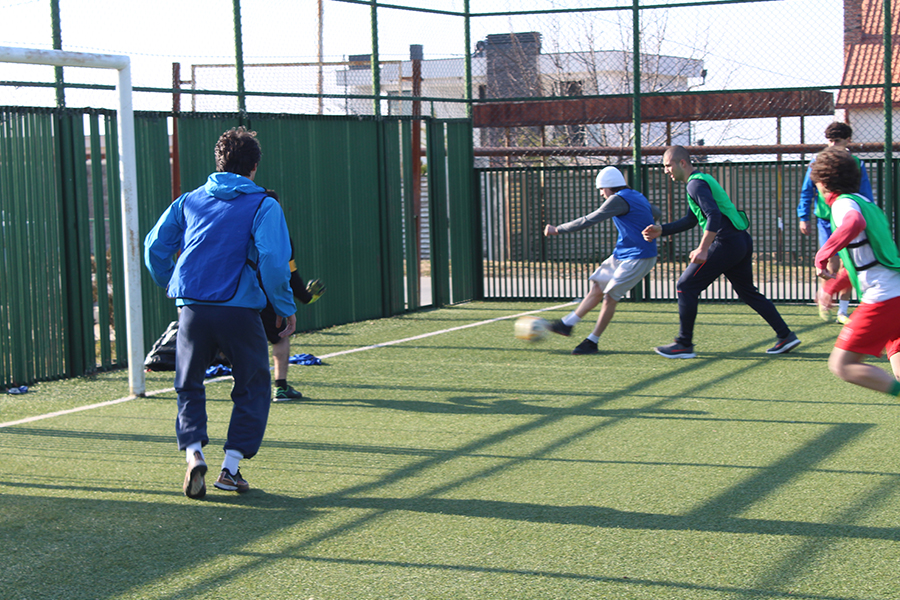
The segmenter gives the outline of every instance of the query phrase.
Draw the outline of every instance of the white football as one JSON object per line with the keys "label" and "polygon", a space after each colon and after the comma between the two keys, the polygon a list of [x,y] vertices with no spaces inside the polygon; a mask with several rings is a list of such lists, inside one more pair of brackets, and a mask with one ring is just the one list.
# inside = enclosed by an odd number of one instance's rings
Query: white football
{"label": "white football", "polygon": [[515,337],[522,340],[534,342],[542,339],[547,335],[549,323],[545,319],[530,315],[526,315],[517,319],[515,323]]}

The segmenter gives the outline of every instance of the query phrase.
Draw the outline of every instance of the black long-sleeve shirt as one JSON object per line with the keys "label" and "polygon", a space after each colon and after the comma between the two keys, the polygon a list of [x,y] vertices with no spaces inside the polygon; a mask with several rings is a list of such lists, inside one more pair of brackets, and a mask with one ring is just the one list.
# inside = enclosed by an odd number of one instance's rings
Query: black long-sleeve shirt
{"label": "black long-sleeve shirt", "polygon": [[[715,232],[718,236],[726,237],[739,233],[738,229],[734,227],[730,220],[722,214],[717,203],[713,197],[712,191],[708,184],[703,179],[695,179],[687,181],[687,193],[700,208],[707,219],[705,230]],[[679,220],[662,225],[662,235],[673,235],[691,229],[697,225],[698,221],[694,213],[689,210],[687,214]]]}

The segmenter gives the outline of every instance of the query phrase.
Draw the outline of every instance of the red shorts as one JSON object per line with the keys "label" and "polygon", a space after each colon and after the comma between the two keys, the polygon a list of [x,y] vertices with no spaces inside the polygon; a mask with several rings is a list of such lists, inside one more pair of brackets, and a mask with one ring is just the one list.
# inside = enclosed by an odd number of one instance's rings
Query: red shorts
{"label": "red shorts", "polygon": [[880,357],[886,349],[888,357],[900,352],[900,296],[878,303],[862,303],[853,311],[850,321],[842,329],[834,347],[847,351]]}

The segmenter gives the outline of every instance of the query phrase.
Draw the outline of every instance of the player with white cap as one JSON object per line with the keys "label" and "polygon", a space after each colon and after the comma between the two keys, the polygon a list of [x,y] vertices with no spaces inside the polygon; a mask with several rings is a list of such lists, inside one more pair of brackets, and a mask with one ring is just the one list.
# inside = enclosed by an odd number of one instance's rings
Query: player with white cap
{"label": "player with white cap", "polygon": [[598,352],[597,342],[614,315],[618,301],[650,272],[656,264],[658,255],[656,241],[646,241],[641,234],[644,229],[659,220],[661,213],[643,194],[628,187],[625,178],[616,167],[609,166],[601,170],[596,179],[596,185],[605,199],[604,203],[594,212],[567,223],[556,225],[546,224],[543,235],[550,236],[578,231],[612,218],[619,234],[613,253],[599,266],[589,278],[591,285],[589,292],[574,311],[560,320],[552,321],[549,330],[564,336],[570,336],[574,326],[591,310],[602,302],[600,313],[592,333],[573,350],[572,354],[593,354]]}

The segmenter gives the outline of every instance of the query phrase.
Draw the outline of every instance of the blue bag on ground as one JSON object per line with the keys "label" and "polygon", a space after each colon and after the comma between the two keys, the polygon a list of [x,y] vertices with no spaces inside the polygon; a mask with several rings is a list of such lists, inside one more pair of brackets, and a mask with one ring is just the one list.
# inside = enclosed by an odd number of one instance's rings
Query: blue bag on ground
{"label": "blue bag on ground", "polygon": [[289,361],[290,364],[305,365],[322,365],[323,363],[320,359],[310,354],[303,353],[290,356]]}

